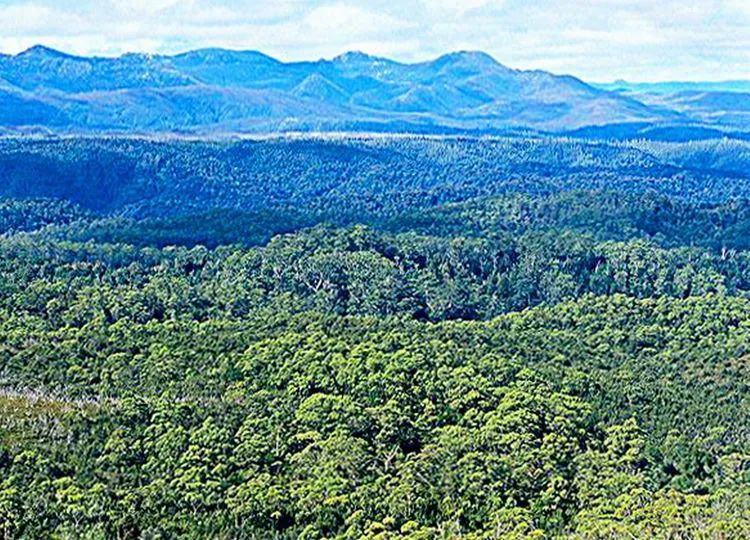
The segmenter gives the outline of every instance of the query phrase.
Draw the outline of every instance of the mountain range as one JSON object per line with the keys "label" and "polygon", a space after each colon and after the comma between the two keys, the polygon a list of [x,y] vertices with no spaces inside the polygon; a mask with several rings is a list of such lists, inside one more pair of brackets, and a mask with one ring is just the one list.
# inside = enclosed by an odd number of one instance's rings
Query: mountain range
{"label": "mountain range", "polygon": [[284,63],[259,52],[205,49],[174,55],[127,54],[114,58],[74,56],[40,45],[15,55],[0,55],[0,132],[113,133],[181,133],[192,134],[269,133],[285,131],[340,131],[491,132],[522,129],[564,131],[611,124],[658,125],[704,124],[742,127],[750,117],[750,93],[709,90],[680,90],[675,93],[641,91],[633,87],[595,87],[573,77],[507,68],[483,52],[455,52],[427,62],[408,64],[351,51],[330,60]]}

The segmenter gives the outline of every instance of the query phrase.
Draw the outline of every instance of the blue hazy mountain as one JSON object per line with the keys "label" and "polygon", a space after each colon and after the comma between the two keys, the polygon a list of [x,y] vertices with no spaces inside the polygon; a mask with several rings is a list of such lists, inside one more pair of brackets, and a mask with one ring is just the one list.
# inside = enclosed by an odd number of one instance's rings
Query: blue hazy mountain
{"label": "blue hazy mountain", "polygon": [[634,83],[623,81],[594,85],[598,88],[618,93],[623,96],[632,98],[652,107],[660,107],[670,109],[693,121],[711,126],[728,128],[734,130],[741,129],[746,130],[750,124],[750,81],[734,80],[730,81]]}
{"label": "blue hazy mountain", "polygon": [[696,88],[691,90],[683,90],[671,93],[659,93],[635,94],[633,97],[653,106],[665,107],[669,108],[704,124],[711,124],[736,129],[746,129],[750,124],[750,92],[743,92],[735,90],[709,90]]}
{"label": "blue hazy mountain", "polygon": [[609,83],[595,83],[591,85],[604,90],[639,94],[643,93],[654,94],[672,94],[689,91],[708,92],[737,92],[750,93],[750,80],[706,81],[674,81],[652,82],[631,82],[623,80],[619,80]]}
{"label": "blue hazy mountain", "polygon": [[161,132],[180,131],[200,133],[269,132],[284,130],[337,130],[492,131],[518,127],[559,131],[613,123],[665,123],[695,120],[670,103],[652,100],[648,104],[630,94],[593,87],[574,77],[510,69],[482,52],[455,52],[427,62],[406,64],[353,51],[325,61],[284,63],[259,52],[206,49],[175,55],[127,54],[114,58],[72,56],[40,45],[14,56],[0,55],[0,125],[4,128],[43,129],[71,132]]}

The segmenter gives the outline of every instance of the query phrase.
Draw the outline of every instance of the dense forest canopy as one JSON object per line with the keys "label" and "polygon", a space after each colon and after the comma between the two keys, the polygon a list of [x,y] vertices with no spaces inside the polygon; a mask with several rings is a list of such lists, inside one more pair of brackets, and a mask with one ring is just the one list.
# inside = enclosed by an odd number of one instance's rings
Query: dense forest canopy
{"label": "dense forest canopy", "polygon": [[216,142],[147,140],[127,138],[0,139],[0,196],[18,198],[51,198],[68,200],[90,211],[141,218],[177,217],[215,209],[248,211],[281,210],[301,212],[315,218],[355,221],[382,219],[419,208],[512,192],[547,194],[578,189],[602,189],[641,193],[649,190],[697,203],[747,199],[749,188],[745,155],[750,142],[664,144],[641,141],[626,143],[559,138],[497,138],[353,137],[332,138],[298,138]]}
{"label": "dense forest canopy", "polygon": [[750,538],[750,196],[744,143],[724,140],[696,143],[610,142],[552,138],[465,139],[341,137],[222,142],[119,139],[0,140],[0,539],[238,538],[319,539]]}

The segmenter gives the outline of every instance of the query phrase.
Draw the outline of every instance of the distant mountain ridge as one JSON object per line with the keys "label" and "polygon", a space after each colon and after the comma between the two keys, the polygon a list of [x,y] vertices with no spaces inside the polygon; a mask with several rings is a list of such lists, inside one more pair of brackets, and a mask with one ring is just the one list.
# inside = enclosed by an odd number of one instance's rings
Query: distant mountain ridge
{"label": "distant mountain ridge", "polygon": [[594,83],[593,86],[601,89],[622,92],[665,94],[675,93],[688,91],[719,92],[750,92],[750,80],[703,81],[674,81],[652,82],[631,82],[623,80],[619,80],[609,83]]}
{"label": "distant mountain ridge", "polygon": [[40,45],[13,56],[0,55],[0,131],[37,129],[61,132],[209,133],[303,131],[490,131],[517,128],[563,131],[608,124],[639,123],[669,123],[695,121],[684,110],[656,100],[645,103],[637,96],[595,87],[571,76],[560,76],[542,71],[524,71],[508,68],[483,52],[464,51],[447,54],[431,61],[407,64],[358,52],[348,52],[329,60],[284,63],[260,52],[204,49],[173,55],[127,54],[117,57],[78,57]]}

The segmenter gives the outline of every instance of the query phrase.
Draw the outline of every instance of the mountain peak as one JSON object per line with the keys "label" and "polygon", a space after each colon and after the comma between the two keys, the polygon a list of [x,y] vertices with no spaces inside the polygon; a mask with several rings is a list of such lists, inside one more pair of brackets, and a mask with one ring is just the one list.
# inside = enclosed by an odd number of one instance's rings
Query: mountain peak
{"label": "mountain peak", "polygon": [[278,60],[259,51],[251,50],[236,50],[220,48],[204,48],[177,54],[171,58],[175,60],[205,64],[228,63],[244,62],[251,60],[257,62],[269,64],[279,64]]}
{"label": "mountain peak", "polygon": [[344,89],[329,80],[319,73],[312,73],[292,90],[293,94],[300,97],[322,101],[329,101],[337,103],[343,101],[348,97]]}
{"label": "mountain peak", "polygon": [[366,60],[370,60],[372,57],[366,53],[359,51],[348,51],[333,58],[333,62],[348,62]]}
{"label": "mountain peak", "polygon": [[74,58],[73,56],[52,48],[43,45],[37,44],[17,54],[16,57],[31,57],[40,58],[44,57],[67,58]]}
{"label": "mountain peak", "polygon": [[455,51],[444,56],[450,57],[473,60],[474,61],[480,61],[484,62],[497,63],[497,61],[490,55],[482,51],[472,50],[462,50],[458,51]]}
{"label": "mountain peak", "polygon": [[340,64],[355,64],[381,62],[391,62],[383,58],[374,56],[360,51],[348,51],[333,58],[332,62]]}
{"label": "mountain peak", "polygon": [[459,64],[467,66],[486,67],[505,67],[488,54],[480,51],[469,51],[463,50],[449,53],[439,57],[431,63],[438,65],[452,65]]}

